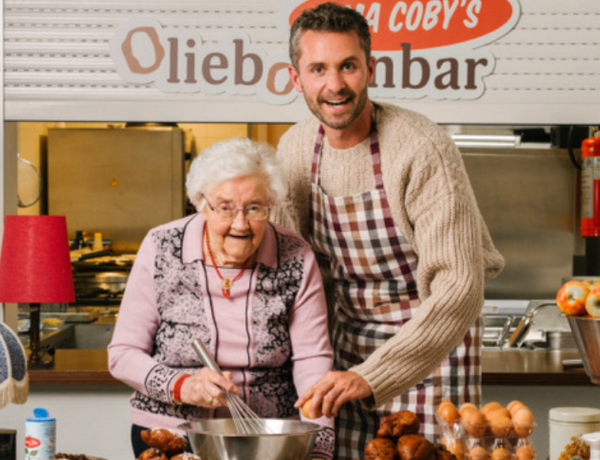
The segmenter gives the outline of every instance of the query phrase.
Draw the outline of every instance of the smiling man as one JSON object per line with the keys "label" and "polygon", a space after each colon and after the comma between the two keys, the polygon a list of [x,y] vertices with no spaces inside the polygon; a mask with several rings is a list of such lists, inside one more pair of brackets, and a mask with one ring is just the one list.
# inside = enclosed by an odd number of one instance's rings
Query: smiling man
{"label": "smiling man", "polygon": [[372,102],[367,95],[374,71],[369,25],[358,12],[329,2],[303,12],[294,23],[290,34],[290,76],[297,91],[301,92],[314,117],[293,127],[283,137],[277,150],[286,168],[289,189],[286,201],[276,214],[276,219],[302,233],[319,255],[329,295],[335,368],[301,396],[295,405],[299,407],[311,398],[311,411],[337,416],[338,460],[362,458],[366,443],[374,437],[382,416],[405,409],[416,413],[420,422],[420,433],[432,440],[439,432],[434,409],[443,400],[480,402],[481,370],[480,366],[481,340],[479,317],[483,303],[484,277],[499,274],[505,261],[495,249],[479,211],[458,150],[442,129],[420,114],[391,105]]}

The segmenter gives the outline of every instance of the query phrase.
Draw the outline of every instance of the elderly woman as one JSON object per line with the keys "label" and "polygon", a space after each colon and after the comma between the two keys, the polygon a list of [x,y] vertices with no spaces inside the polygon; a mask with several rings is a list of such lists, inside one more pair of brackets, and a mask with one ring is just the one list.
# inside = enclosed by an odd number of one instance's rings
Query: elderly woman
{"label": "elderly woman", "polygon": [[[199,213],[152,229],[142,243],[129,278],[109,352],[109,365],[112,375],[135,389],[131,399],[132,441],[136,457],[148,447],[140,439],[141,429],[157,427],[176,429],[182,422],[200,419],[230,417],[222,389],[237,393],[259,416],[267,418],[297,418],[300,414],[294,407],[295,400],[332,367],[332,355],[327,328],[326,306],[319,270],[308,244],[290,231],[269,221],[270,210],[282,195],[284,188],[272,147],[245,139],[233,139],[212,145],[192,162],[186,184],[188,196]],[[333,458],[333,419],[322,418],[315,421],[325,427],[317,439],[313,453],[314,458]],[[192,339],[201,339],[224,372],[223,377],[202,366],[191,345]]]}

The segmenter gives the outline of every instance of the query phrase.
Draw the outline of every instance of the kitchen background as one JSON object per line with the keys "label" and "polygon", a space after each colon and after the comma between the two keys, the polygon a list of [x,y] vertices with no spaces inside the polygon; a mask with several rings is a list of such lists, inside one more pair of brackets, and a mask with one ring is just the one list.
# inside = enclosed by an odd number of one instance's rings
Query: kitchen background
{"label": "kitchen background", "polygon": [[[211,124],[181,123],[176,126],[131,126],[121,123],[20,122],[7,124],[6,130],[18,138],[6,146],[38,169],[43,177],[42,199],[33,206],[18,209],[23,214],[51,211],[66,215],[71,239],[79,229],[88,233],[101,232],[104,238],[111,241],[115,258],[134,253],[148,229],[190,211],[184,200],[185,164],[210,144],[233,136],[249,137],[275,145],[289,125],[261,124]],[[486,126],[446,125],[446,129],[460,147],[476,196],[495,243],[506,258],[506,268],[499,278],[486,283],[486,316],[491,319],[514,314],[513,329],[532,299],[552,299],[563,280],[581,268],[585,245],[578,231],[578,173],[569,155],[566,128],[557,126]],[[105,297],[106,289],[120,291],[125,286],[127,270],[103,262],[97,265],[92,258],[88,263],[74,264],[78,300],[73,306],[44,305],[46,317],[58,317],[66,311],[96,312],[81,323],[71,323],[71,334],[53,336],[50,343],[57,347],[92,349],[104,348],[110,339],[119,302],[117,297]],[[38,388],[28,403],[62,408],[60,414],[64,427],[77,412],[72,404],[76,400],[97,411],[98,432],[112,437],[127,430],[127,389],[105,388],[98,391],[85,386],[74,388]],[[542,393],[538,386],[485,386],[484,401],[518,399],[530,403],[539,422],[532,439],[542,459],[547,455],[547,406],[553,399],[561,404],[586,405],[585,398],[594,399],[598,387],[585,387],[569,392],[570,387],[547,387]],[[161,156],[151,162],[157,134],[167,139]],[[113,277],[90,285],[90,272],[95,276],[107,273]],[[90,286],[104,287],[96,298],[87,297]],[[0,420],[19,409],[10,406],[0,413]],[[164,191],[148,201],[146,196],[151,189]],[[126,436],[119,434],[120,449],[126,448]],[[20,308],[20,319],[27,318],[26,305]],[[578,140],[573,138],[574,154],[579,155]],[[92,441],[84,438],[78,441],[83,448]],[[486,346],[497,347],[495,335]],[[588,129],[581,129],[579,135],[589,135]],[[88,284],[77,282],[81,274]],[[110,146],[115,133],[118,142]],[[559,311],[553,307],[551,317]]]}

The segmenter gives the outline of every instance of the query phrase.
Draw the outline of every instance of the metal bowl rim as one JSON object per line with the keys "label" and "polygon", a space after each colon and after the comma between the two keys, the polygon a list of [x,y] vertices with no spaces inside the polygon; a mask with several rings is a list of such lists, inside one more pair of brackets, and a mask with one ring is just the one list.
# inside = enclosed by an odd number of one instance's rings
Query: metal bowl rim
{"label": "metal bowl rim", "polygon": [[600,321],[600,317],[582,316],[565,315],[563,314],[569,321],[571,320],[578,321],[576,320],[595,321]]}
{"label": "metal bowl rim", "polygon": [[[196,422],[188,422],[178,425],[178,429],[182,430],[189,434],[210,435],[231,438],[241,438],[261,436],[262,437],[300,436],[307,435],[316,434],[322,430],[324,427],[313,422],[309,422],[301,420],[279,419],[261,419],[267,421],[273,421],[296,422],[307,425],[311,425],[314,427],[305,431],[293,433],[269,433],[253,434],[231,433],[225,433],[209,430],[204,431],[202,430],[192,429],[191,426]],[[209,419],[212,420],[234,420],[230,418],[224,418],[222,419]]]}

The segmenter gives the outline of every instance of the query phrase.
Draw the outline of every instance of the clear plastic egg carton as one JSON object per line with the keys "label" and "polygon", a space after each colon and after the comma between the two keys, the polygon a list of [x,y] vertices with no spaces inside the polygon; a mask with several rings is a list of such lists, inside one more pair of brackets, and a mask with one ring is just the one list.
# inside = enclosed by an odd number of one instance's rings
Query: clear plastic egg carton
{"label": "clear plastic egg carton", "polygon": [[442,430],[439,442],[459,460],[536,460],[536,452],[530,438],[535,426],[531,411],[524,405],[516,400],[504,407],[497,402],[485,404],[481,409],[470,403],[464,403],[458,410],[450,401],[443,401],[437,408],[437,418]]}

